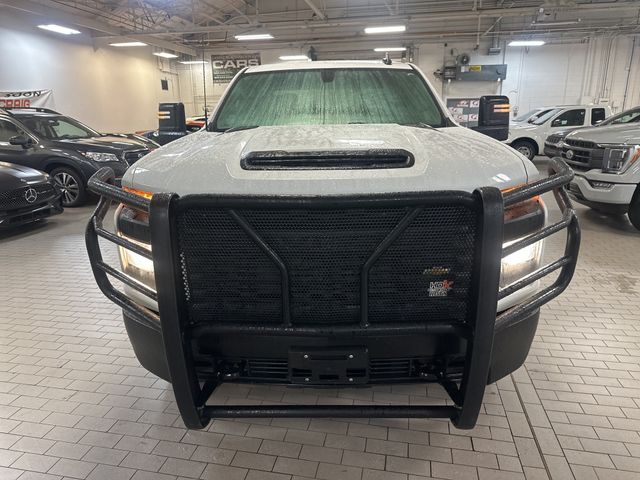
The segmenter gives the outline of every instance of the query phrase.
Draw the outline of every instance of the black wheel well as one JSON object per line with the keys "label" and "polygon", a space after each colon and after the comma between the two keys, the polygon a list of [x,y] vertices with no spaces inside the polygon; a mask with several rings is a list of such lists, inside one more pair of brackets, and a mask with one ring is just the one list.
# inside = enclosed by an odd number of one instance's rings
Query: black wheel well
{"label": "black wheel well", "polygon": [[60,167],[66,168],[75,172],[82,180],[86,181],[83,174],[82,174],[81,170],[66,162],[57,160],[53,160],[45,166],[44,172],[50,173],[57,168],[62,168]]}
{"label": "black wheel well", "polygon": [[539,148],[537,142],[533,139],[529,137],[519,137],[511,142],[511,145],[513,145],[517,142],[526,142],[530,144],[533,148],[536,155],[539,154]]}

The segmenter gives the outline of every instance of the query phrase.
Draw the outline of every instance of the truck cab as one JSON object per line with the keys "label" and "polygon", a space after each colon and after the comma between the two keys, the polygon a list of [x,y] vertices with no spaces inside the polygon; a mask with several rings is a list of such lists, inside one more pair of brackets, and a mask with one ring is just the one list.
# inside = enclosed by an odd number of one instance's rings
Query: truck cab
{"label": "truck cab", "polygon": [[[572,277],[579,245],[579,226],[564,187],[573,174],[561,160],[554,160],[545,176],[523,155],[496,140],[456,124],[422,72],[415,65],[374,62],[317,62],[253,66],[239,72],[221,99],[206,128],[155,150],[130,167],[122,178],[122,188],[113,187],[110,169],[102,169],[90,180],[90,187],[101,199],[87,227],[87,247],[96,280],[105,295],[122,308],[125,327],[141,365],[172,384],[182,419],[189,428],[204,428],[212,418],[259,417],[437,417],[450,419],[459,429],[475,426],[486,385],[508,375],[524,362],[536,330],[540,306],[561,293]],[[453,401],[434,406],[324,405],[209,405],[206,399],[223,381],[340,388],[425,380],[443,385]],[[565,254],[547,266],[542,264],[543,239],[558,231],[567,231]],[[120,268],[104,262],[99,237],[118,245]],[[562,220],[550,224],[541,195],[550,191],[559,206]],[[115,233],[108,230],[102,222],[115,203]],[[541,287],[540,281],[554,271],[559,276]],[[115,278],[125,286],[118,289],[111,281]]]}

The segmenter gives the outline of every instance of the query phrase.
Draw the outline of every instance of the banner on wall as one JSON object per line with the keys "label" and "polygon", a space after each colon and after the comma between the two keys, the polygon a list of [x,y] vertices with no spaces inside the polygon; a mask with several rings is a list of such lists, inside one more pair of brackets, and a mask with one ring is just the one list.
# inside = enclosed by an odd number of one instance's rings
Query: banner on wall
{"label": "banner on wall", "polygon": [[260,53],[253,53],[251,54],[223,55],[212,55],[211,60],[214,84],[224,84],[229,83],[238,72],[245,67],[261,65]]}
{"label": "banner on wall", "polygon": [[53,92],[50,88],[45,90],[12,91],[0,91],[0,108],[22,108],[37,107],[54,108],[53,96]]}
{"label": "banner on wall", "polygon": [[463,126],[468,127],[478,126],[479,106],[480,100],[477,98],[447,98],[447,107],[452,114],[455,120]]}

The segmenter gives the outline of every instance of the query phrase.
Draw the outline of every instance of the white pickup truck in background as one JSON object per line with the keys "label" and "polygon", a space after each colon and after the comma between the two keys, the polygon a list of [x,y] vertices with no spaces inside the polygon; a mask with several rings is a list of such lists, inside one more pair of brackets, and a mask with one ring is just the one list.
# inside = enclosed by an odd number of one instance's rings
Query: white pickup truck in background
{"label": "white pickup truck in background", "polygon": [[595,125],[612,114],[610,107],[595,105],[574,105],[572,106],[561,106],[550,108],[545,114],[531,118],[527,121],[510,125],[509,136],[505,142],[531,160],[537,155],[541,155],[544,151],[545,141],[549,135],[569,129]]}

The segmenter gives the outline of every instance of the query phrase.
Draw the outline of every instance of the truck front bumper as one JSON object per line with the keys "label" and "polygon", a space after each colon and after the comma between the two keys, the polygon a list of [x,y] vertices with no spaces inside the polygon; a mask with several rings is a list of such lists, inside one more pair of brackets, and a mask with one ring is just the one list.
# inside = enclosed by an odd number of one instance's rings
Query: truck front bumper
{"label": "truck front bumper", "polygon": [[[536,329],[540,306],[557,297],[569,284],[576,264],[580,238],[578,222],[564,188],[573,173],[560,159],[550,162],[551,175],[503,194],[495,187],[483,187],[473,192],[435,192],[363,197],[253,197],[156,194],[149,200],[112,186],[113,173],[107,169],[99,171],[89,182],[90,189],[102,197],[87,227],[86,242],[95,279],[105,295],[124,309],[125,325],[138,359],[147,369],[172,383],[178,408],[188,428],[204,428],[211,418],[240,417],[437,417],[450,419],[458,428],[471,428],[476,424],[486,385],[512,372],[524,362]],[[452,401],[441,405],[215,406],[205,404],[216,386],[225,381],[331,386],[420,381],[438,382],[446,389]],[[504,209],[553,190],[563,218],[503,247]],[[503,288],[499,288],[501,259],[560,231],[568,232],[563,256]],[[102,222],[113,201],[149,214],[151,251],[104,229]],[[98,238],[100,237],[153,261],[157,292],[103,261]],[[543,279],[555,271],[558,277],[513,307],[497,314],[497,302]],[[159,314],[149,310],[113,286],[110,276],[145,295],[158,304]]]}
{"label": "truck front bumper", "polygon": [[597,208],[599,207],[623,214],[626,212],[636,190],[638,184],[620,183],[616,183],[615,180],[620,180],[619,176],[611,174],[604,174],[598,171],[590,171],[583,173],[577,173],[567,188],[570,197],[577,202],[589,206]]}

